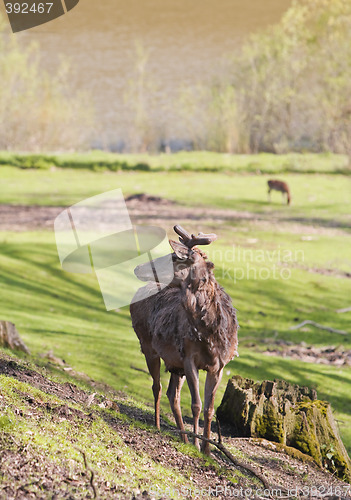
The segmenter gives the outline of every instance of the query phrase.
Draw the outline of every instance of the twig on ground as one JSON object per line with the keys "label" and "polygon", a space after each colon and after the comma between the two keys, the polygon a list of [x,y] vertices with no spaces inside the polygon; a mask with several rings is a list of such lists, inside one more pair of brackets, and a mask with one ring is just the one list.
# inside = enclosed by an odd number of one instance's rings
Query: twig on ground
{"label": "twig on ground", "polygon": [[93,402],[94,398],[97,393],[94,393],[88,397],[87,400],[87,405],[88,407],[91,406],[92,402]]}
{"label": "twig on ground", "polygon": [[33,458],[31,458],[25,461],[25,462],[20,465],[19,464],[19,469],[23,469],[22,468],[33,460]]}
{"label": "twig on ground", "polygon": [[311,320],[306,320],[301,323],[290,327],[290,330],[295,330],[300,328],[303,326],[308,324],[316,327],[320,329],[328,331],[332,333],[335,333],[343,335],[347,335],[349,333],[347,332],[322,325]]}
{"label": "twig on ground", "polygon": [[[227,449],[222,443],[214,441],[214,440],[206,438],[198,434],[188,431],[176,430],[181,434],[186,434],[188,435],[210,443],[218,448],[235,466],[240,467],[248,471],[252,474],[258,479],[259,479],[266,489],[270,491],[272,490],[272,486],[268,482],[263,475],[256,471],[253,467],[234,457]],[[287,493],[286,489],[279,487],[283,493]]]}
{"label": "twig on ground", "polygon": [[148,375],[149,375],[149,372],[147,370],[137,367],[133,365],[130,365],[130,368],[134,370],[139,371]]}
{"label": "twig on ground", "polygon": [[344,308],[336,310],[337,313],[342,313],[349,312],[351,311],[351,307],[346,307],[348,308]]}
{"label": "twig on ground", "polygon": [[76,450],[80,452],[82,454],[86,471],[91,473],[90,480],[90,484],[93,490],[94,496],[94,498],[98,498],[96,488],[94,484],[94,477],[95,473],[94,472],[88,465],[86,455],[84,451],[79,448],[76,448]]}
{"label": "twig on ground", "polygon": [[216,417],[216,422],[218,438],[218,444],[222,445],[222,438],[221,427],[220,422],[217,416]]}
{"label": "twig on ground", "polygon": [[74,395],[75,391],[74,386],[72,387],[73,384],[69,383],[68,382],[68,386]]}

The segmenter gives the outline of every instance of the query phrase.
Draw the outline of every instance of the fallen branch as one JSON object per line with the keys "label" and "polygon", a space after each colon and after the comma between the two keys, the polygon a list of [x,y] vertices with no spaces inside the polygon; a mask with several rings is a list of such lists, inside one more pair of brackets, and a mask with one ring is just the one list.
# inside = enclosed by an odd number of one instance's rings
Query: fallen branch
{"label": "fallen branch", "polygon": [[94,398],[97,393],[94,393],[88,397],[87,400],[87,405],[88,407],[91,406],[92,402],[93,402]]}
{"label": "fallen branch", "polygon": [[[267,481],[263,475],[256,471],[253,467],[234,457],[227,448],[221,442],[222,438],[220,434],[219,443],[211,439],[206,438],[198,434],[196,434],[190,431],[176,430],[181,434],[186,434],[192,437],[195,437],[199,439],[209,443],[217,447],[235,466],[240,467],[248,471],[252,474],[264,485],[265,489],[271,491],[273,488]],[[289,493],[283,487],[279,487],[283,493]],[[269,496],[265,498],[270,498]]]}
{"label": "fallen branch", "polygon": [[79,448],[76,448],[77,452],[78,451],[82,454],[86,471],[91,473],[90,480],[90,484],[93,490],[94,496],[93,498],[98,498],[96,488],[94,484],[94,472],[88,465],[85,452]]}
{"label": "fallen branch", "polygon": [[149,372],[144,369],[136,367],[137,366],[131,365],[130,366],[131,370],[132,369],[146,374],[149,375]]}
{"label": "fallen branch", "polygon": [[308,324],[316,327],[320,329],[328,331],[332,333],[335,333],[343,335],[347,335],[349,333],[347,332],[322,325],[310,320],[306,320],[301,323],[290,327],[290,330],[295,330],[300,328],[303,326]]}
{"label": "fallen branch", "polygon": [[342,313],[349,312],[351,311],[351,307],[346,307],[348,308],[344,308],[336,310],[337,313]]}
{"label": "fallen branch", "polygon": [[220,422],[218,418],[217,417],[216,415],[216,423],[218,438],[218,444],[221,445],[222,443],[222,435]]}

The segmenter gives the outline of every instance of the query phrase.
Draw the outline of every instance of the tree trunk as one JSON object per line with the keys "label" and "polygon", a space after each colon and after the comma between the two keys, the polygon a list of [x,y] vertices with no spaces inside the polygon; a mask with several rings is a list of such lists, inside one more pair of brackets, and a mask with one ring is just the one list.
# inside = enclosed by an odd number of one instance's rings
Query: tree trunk
{"label": "tree trunk", "polygon": [[219,420],[228,423],[232,426],[234,436],[241,437],[257,437],[281,443],[295,448],[312,457],[319,466],[324,467],[335,474],[340,478],[351,482],[351,461],[342,442],[333,416],[331,407],[328,402],[317,400],[317,392],[308,388],[290,384],[283,380],[265,381],[261,384],[235,375],[228,383],[221,404],[217,410]]}
{"label": "tree trunk", "polygon": [[10,322],[6,321],[0,321],[0,346],[2,346],[14,350],[20,350],[28,354],[30,353],[27,347],[21,339],[17,330],[14,324]]}

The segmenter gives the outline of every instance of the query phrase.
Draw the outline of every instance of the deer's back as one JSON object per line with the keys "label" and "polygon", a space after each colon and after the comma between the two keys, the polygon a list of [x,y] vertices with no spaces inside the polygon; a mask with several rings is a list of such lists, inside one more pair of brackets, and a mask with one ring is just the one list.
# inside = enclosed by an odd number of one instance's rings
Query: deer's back
{"label": "deer's back", "polygon": [[289,188],[287,184],[285,182],[276,180],[268,180],[268,184],[269,188],[278,191],[280,191],[284,193],[289,193]]}
{"label": "deer's back", "polygon": [[210,371],[219,369],[218,364],[223,366],[236,355],[237,345],[237,326],[235,311],[231,304],[229,296],[221,289],[217,292],[224,295],[216,298],[217,302],[207,309],[212,309],[209,315],[195,310],[189,311],[181,289],[176,287],[164,289],[158,293],[131,305],[131,314],[134,329],[140,341],[142,350],[151,348],[164,360],[167,369],[181,374],[185,357],[190,356],[194,358],[198,368]]}

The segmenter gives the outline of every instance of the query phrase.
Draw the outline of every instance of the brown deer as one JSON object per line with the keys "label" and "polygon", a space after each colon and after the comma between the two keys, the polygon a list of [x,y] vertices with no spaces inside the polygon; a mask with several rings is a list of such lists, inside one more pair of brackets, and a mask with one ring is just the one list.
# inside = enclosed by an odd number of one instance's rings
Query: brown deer
{"label": "brown deer", "polygon": [[270,194],[272,190],[279,191],[282,193],[283,197],[283,203],[284,201],[284,194],[288,195],[287,196],[287,204],[289,205],[291,201],[291,197],[289,188],[287,184],[285,182],[277,180],[268,180],[268,189],[269,201],[271,201],[271,196]]}
{"label": "brown deer", "polygon": [[[139,339],[142,351],[145,356],[148,368],[153,380],[153,389],[155,409],[155,425],[160,430],[160,402],[161,394],[160,371],[160,359],[163,359],[167,370],[171,373],[167,394],[178,429],[184,432],[184,426],[180,405],[180,392],[186,376],[191,395],[194,433],[197,434],[199,429],[199,417],[202,406],[199,390],[199,370],[207,370],[204,401],[204,438],[210,438],[211,424],[214,413],[214,398],[222,376],[224,366],[237,355],[238,340],[237,335],[238,326],[235,310],[228,295],[217,282],[213,273],[214,264],[207,260],[206,254],[195,245],[208,245],[218,237],[214,234],[191,235],[179,226],[174,226],[174,230],[180,237],[178,242],[170,240],[170,245],[173,250],[172,257],[173,267],[171,276],[167,266],[163,266],[162,259],[170,258],[168,256],[157,259],[157,283],[154,278],[155,267],[148,263],[138,266],[134,271],[139,280],[151,282],[137,292],[130,307],[133,327]],[[210,453],[208,440],[202,442],[202,450],[206,455]],[[155,288],[162,283],[170,283],[155,295]],[[199,449],[199,440],[194,437],[194,444]],[[188,442],[186,434],[182,434],[183,441]],[[138,302],[138,295],[144,298]],[[144,299],[146,291],[149,295]]]}

